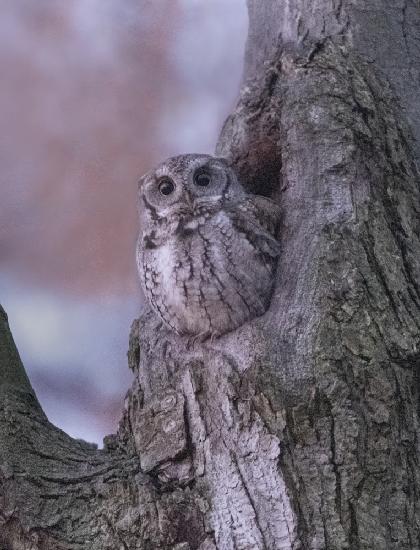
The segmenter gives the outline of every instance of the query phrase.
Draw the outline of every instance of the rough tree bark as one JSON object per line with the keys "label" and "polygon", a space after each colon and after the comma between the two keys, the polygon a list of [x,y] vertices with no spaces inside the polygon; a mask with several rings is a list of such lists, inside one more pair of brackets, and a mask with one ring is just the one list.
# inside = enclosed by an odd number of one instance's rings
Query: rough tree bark
{"label": "rough tree bark", "polygon": [[367,549],[420,549],[419,510],[419,426],[420,227],[419,156],[420,0],[249,0],[250,26],[243,85],[238,106],[225,125],[216,150],[230,158],[250,190],[271,196],[283,206],[282,249],[273,301],[267,314],[219,340],[188,350],[181,339],[167,332],[149,312],[133,323],[128,361],[135,375],[117,435],[106,438],[104,451],[71,438],[47,422],[23,369],[2,313],[0,331],[0,548],[9,550],[82,549]]}

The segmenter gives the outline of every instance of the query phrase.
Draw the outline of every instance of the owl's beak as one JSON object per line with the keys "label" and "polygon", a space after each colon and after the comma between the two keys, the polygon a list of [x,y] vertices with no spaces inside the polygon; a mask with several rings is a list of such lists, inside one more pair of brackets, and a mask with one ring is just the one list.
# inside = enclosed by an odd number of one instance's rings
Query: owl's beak
{"label": "owl's beak", "polygon": [[186,202],[188,206],[189,206],[191,210],[191,214],[193,213],[195,200],[194,199],[189,192],[186,192]]}
{"label": "owl's beak", "polygon": [[192,219],[183,225],[184,230],[193,231],[197,229],[198,227],[198,222],[196,219]]}

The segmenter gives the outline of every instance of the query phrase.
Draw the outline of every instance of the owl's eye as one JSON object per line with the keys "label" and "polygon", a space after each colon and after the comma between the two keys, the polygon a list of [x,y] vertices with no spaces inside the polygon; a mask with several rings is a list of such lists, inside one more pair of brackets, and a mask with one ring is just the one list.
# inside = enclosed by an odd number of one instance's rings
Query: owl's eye
{"label": "owl's eye", "polygon": [[208,186],[211,181],[211,177],[209,173],[201,169],[200,169],[195,172],[194,177],[194,184],[198,186],[203,187]]}
{"label": "owl's eye", "polygon": [[169,195],[174,192],[175,186],[171,179],[167,178],[162,178],[159,183],[158,188],[160,193],[165,196]]}

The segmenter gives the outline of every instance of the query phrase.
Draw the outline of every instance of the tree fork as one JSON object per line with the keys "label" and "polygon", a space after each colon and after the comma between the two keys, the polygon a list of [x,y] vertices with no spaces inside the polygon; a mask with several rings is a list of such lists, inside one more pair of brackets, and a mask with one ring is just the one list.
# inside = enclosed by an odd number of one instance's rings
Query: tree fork
{"label": "tree fork", "polygon": [[134,375],[117,436],[106,437],[104,450],[71,438],[47,422],[25,374],[9,332],[5,315],[0,316],[0,543],[6,550],[83,549],[335,549],[412,549],[420,547],[418,414],[419,410],[420,242],[419,140],[420,2],[416,1],[336,0],[249,0],[250,29],[246,51],[244,80],[237,108],[225,123],[216,152],[229,158],[249,190],[270,196],[280,203],[284,212],[280,236],[282,248],[271,309],[262,317],[217,340],[188,350],[182,339],[166,331],[152,313],[145,313],[131,328],[129,362]]}

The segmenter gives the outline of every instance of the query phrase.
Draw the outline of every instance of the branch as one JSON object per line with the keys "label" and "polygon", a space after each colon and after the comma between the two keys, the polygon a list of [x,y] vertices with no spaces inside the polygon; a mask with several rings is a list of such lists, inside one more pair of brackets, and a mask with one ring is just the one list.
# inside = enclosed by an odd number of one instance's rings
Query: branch
{"label": "branch", "polygon": [[41,407],[36,397],[24,368],[10,330],[7,314],[0,304],[0,399],[3,400],[14,393],[26,394],[28,401],[28,406],[35,408],[42,413]]}

